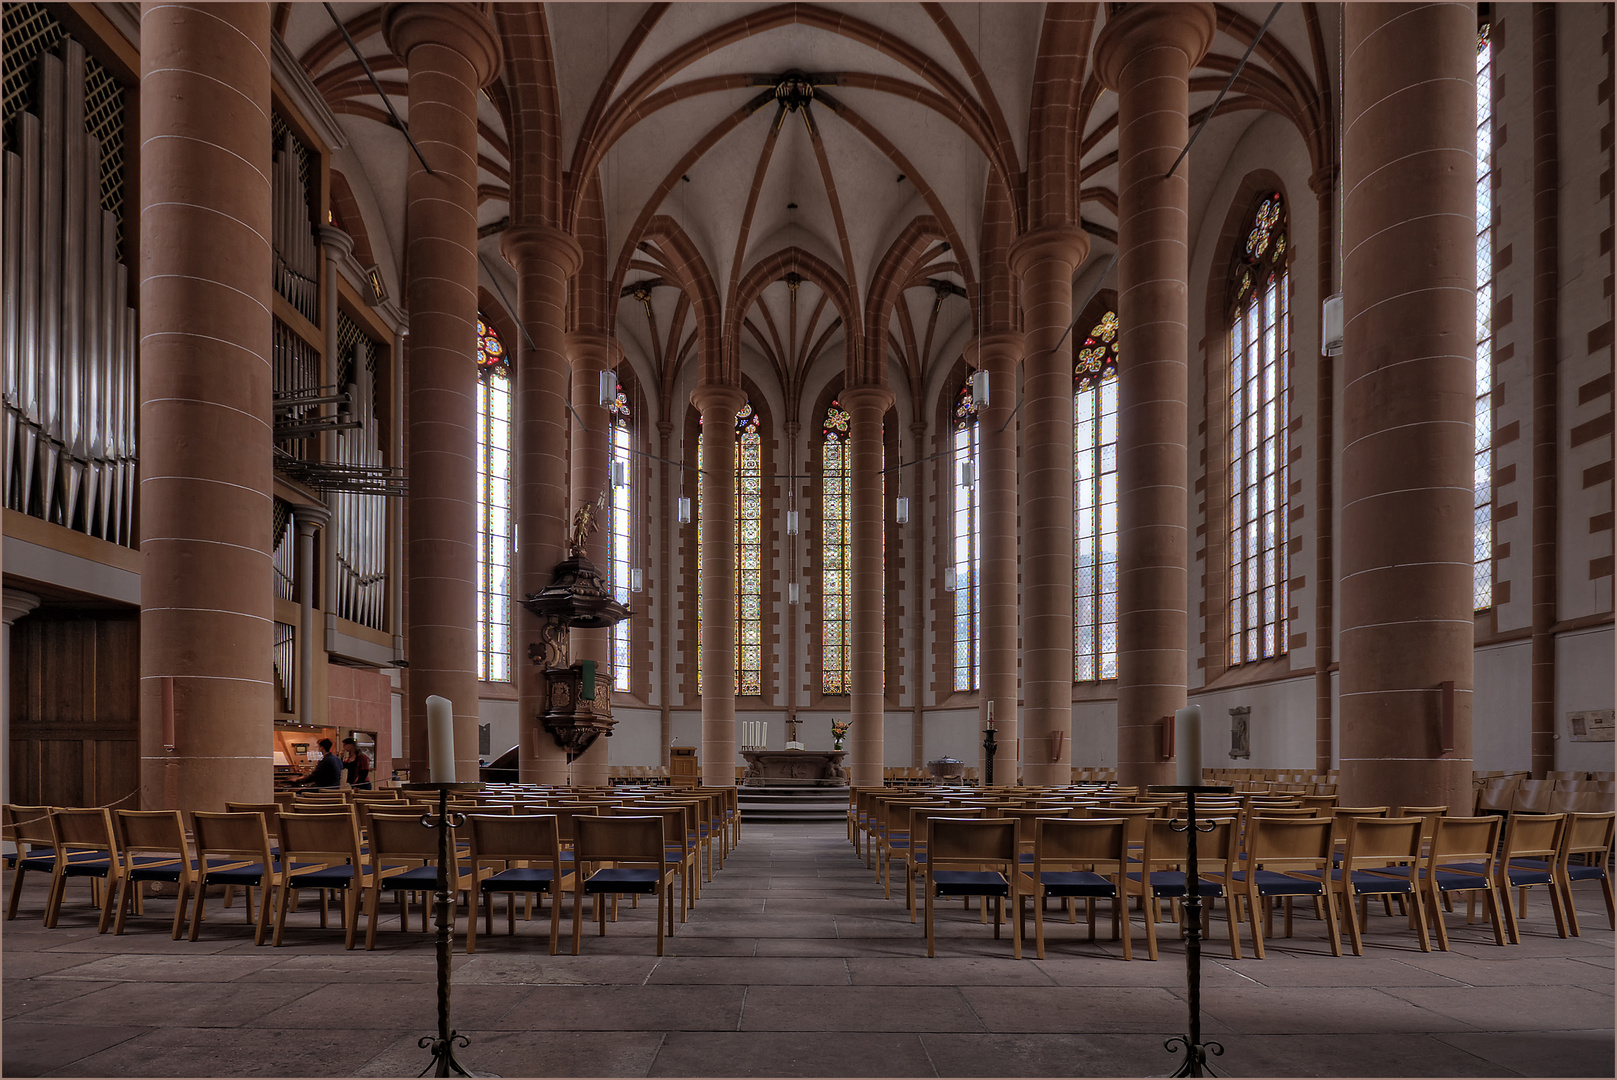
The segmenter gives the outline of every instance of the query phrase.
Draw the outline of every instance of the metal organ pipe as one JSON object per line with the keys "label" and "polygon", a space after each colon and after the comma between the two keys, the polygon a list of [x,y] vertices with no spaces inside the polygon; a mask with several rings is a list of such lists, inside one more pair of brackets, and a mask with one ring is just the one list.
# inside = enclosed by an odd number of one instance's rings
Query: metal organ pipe
{"label": "metal organ pipe", "polygon": [[307,193],[300,175],[298,149],[293,135],[286,131],[275,154],[272,170],[272,234],[276,268],[275,289],[312,324],[318,320],[317,255]]}
{"label": "metal organ pipe", "polygon": [[68,38],[55,53],[41,54],[35,107],[16,118],[17,151],[4,155],[5,285],[3,398],[5,455],[11,466],[3,492],[5,505],[114,542],[132,544],[136,445],[134,440],[136,312],[127,302],[128,270],[118,262],[117,217],[101,207],[101,144],[85,131],[86,58],[83,47]]}

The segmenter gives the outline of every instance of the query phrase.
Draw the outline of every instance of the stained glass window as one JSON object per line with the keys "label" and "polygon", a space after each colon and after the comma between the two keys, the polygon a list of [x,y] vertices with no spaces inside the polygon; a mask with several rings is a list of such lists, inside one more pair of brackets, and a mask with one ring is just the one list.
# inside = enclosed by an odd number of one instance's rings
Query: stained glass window
{"label": "stained glass window", "polygon": [[[736,651],[736,696],[760,696],[762,692],[762,660],[763,496],[761,419],[748,401],[737,414],[735,430],[736,571],[735,647]],[[701,573],[697,573],[697,686],[702,686],[701,607]],[[701,494],[699,484],[696,502],[697,528],[697,552],[701,552],[702,532]],[[698,436],[697,455],[700,462],[703,433]]]}
{"label": "stained glass window", "polygon": [[1279,192],[1263,198],[1235,267],[1241,278],[1232,313],[1228,415],[1228,664],[1234,665],[1282,655],[1287,651],[1287,374],[1289,320],[1285,207]]}
{"label": "stained glass window", "polygon": [[[610,528],[608,534],[608,580],[617,600],[627,606],[629,602],[632,555],[630,543],[633,488],[635,473],[632,456],[631,414],[626,394],[620,381],[610,411],[612,473],[610,491]],[[612,628],[612,668],[615,688],[625,692],[630,685],[629,634],[630,620],[623,620]]]}
{"label": "stained glass window", "polygon": [[954,606],[954,690],[970,691],[978,688],[981,676],[980,612],[981,608],[981,545],[980,426],[978,416],[980,405],[974,399],[970,373],[956,394],[953,415],[952,454],[952,563],[955,575]]}
{"label": "stained glass window", "polygon": [[511,448],[511,413],[510,372],[504,347],[493,327],[480,318],[477,324],[477,501],[478,676],[482,681],[511,681],[511,523],[510,500]]}
{"label": "stained glass window", "polygon": [[1091,681],[1117,678],[1117,586],[1118,564],[1117,459],[1117,348],[1119,329],[1117,314],[1108,310],[1092,328],[1079,347],[1075,368],[1074,412],[1075,546],[1074,585],[1074,681]]}
{"label": "stained glass window", "polygon": [[843,695],[851,693],[851,498],[851,450],[849,414],[834,400],[826,411],[822,426],[821,537],[821,652],[822,694]]}
{"label": "stained glass window", "polygon": [[1493,285],[1492,248],[1492,141],[1491,86],[1492,76],[1490,26],[1485,23],[1478,32],[1477,62],[1476,209],[1477,226],[1476,255],[1477,296],[1475,369],[1476,377],[1474,467],[1474,540],[1473,563],[1474,608],[1480,611],[1492,606],[1491,367],[1492,338],[1491,317]]}

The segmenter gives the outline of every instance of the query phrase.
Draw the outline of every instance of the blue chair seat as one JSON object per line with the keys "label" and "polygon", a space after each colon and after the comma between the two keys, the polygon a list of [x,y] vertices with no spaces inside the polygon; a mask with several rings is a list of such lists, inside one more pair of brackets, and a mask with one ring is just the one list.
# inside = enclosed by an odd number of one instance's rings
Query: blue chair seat
{"label": "blue chair seat", "polygon": [[937,871],[932,877],[937,896],[1009,896],[1009,885],[1003,875],[994,871]]}
{"label": "blue chair seat", "polygon": [[1104,876],[1090,871],[1044,871],[1039,878],[1047,895],[1058,897],[1111,897],[1116,895],[1116,890],[1112,881]]}
{"label": "blue chair seat", "polygon": [[437,888],[437,867],[431,864],[407,869],[397,874],[393,874],[384,878],[384,888],[419,890],[429,890]]}
{"label": "blue chair seat", "polygon": [[[1414,891],[1411,879],[1406,875],[1402,877],[1394,876],[1382,871],[1356,870],[1351,874],[1350,885],[1355,893],[1410,893]],[[1333,879],[1340,880],[1341,871],[1333,871]]]}
{"label": "blue chair seat", "polygon": [[906,850],[910,847],[908,839],[890,839],[888,842],[889,849]]}
{"label": "blue chair seat", "polygon": [[[1150,881],[1153,894],[1159,897],[1174,898],[1188,895],[1183,871],[1157,871],[1150,874]],[[1202,896],[1222,896],[1224,891],[1221,883],[1198,878],[1198,893]],[[1136,882],[1140,880],[1140,873],[1129,873],[1127,877]]]}
{"label": "blue chair seat", "polygon": [[1540,861],[1520,860],[1511,860],[1506,872],[1511,886],[1523,886],[1551,884],[1553,877],[1546,863]]}
{"label": "blue chair seat", "polygon": [[348,888],[354,883],[355,867],[346,864],[338,866],[329,866],[301,872],[293,871],[290,881],[291,888]]}
{"label": "blue chair seat", "polygon": [[617,867],[598,870],[584,883],[584,892],[589,893],[629,893],[656,894],[659,884],[660,876],[657,870],[649,868]]}
{"label": "blue chair seat", "polygon": [[[204,884],[249,885],[258,886],[266,873],[264,863],[254,863],[237,867],[230,867],[227,861],[216,864],[211,864],[209,869],[204,873]],[[278,873],[281,866],[277,863],[268,868],[270,874]],[[216,869],[211,866],[225,867]]]}
{"label": "blue chair seat", "polygon": [[554,883],[554,872],[548,869],[518,867],[507,869],[480,882],[480,890],[484,892],[550,892]]}
{"label": "blue chair seat", "polygon": [[1568,880],[1575,881],[1604,879],[1607,875],[1605,866],[1569,863],[1567,870]]}
{"label": "blue chair seat", "polygon": [[112,865],[112,860],[110,856],[97,854],[89,858],[78,860],[70,858],[64,868],[64,875],[68,877],[80,877],[87,876],[102,877],[108,874]]}
{"label": "blue chair seat", "polygon": [[[1255,881],[1259,895],[1275,895],[1279,896],[1298,895],[1320,896],[1324,893],[1323,881],[1317,877],[1310,880],[1279,872],[1258,869],[1255,873]],[[1245,884],[1247,871],[1236,871],[1231,876],[1232,881]]]}

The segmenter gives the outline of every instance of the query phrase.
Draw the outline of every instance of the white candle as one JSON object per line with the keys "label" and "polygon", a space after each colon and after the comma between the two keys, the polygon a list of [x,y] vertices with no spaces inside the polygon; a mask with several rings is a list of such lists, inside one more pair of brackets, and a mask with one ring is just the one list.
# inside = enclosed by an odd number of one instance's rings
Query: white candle
{"label": "white candle", "polygon": [[1175,746],[1177,762],[1177,782],[1179,786],[1199,786],[1202,782],[1202,772],[1201,711],[1199,706],[1191,705],[1177,710],[1175,718]]}
{"label": "white candle", "polygon": [[429,781],[435,783],[454,783],[456,779],[452,704],[449,699],[435,695],[426,698],[429,775]]}
{"label": "white candle", "polygon": [[993,727],[995,723],[994,708],[994,702],[991,698],[987,703],[987,727]]}

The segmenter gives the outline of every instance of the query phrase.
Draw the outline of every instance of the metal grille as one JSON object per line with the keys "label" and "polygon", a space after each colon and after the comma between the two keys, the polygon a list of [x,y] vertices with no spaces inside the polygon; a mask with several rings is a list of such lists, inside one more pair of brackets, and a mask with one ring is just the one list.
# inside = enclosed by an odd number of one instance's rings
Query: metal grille
{"label": "metal grille", "polygon": [[353,368],[353,354],[355,346],[363,339],[372,346],[366,351],[368,371],[374,376],[375,372],[376,354],[381,346],[344,312],[338,311],[338,389],[345,389],[356,380]]}
{"label": "metal grille", "polygon": [[311,175],[313,164],[313,156],[307,147],[278,112],[272,112],[271,121],[272,133],[272,155],[279,150],[286,136],[290,135],[294,155],[297,159],[299,180],[310,210],[310,220],[316,220],[317,216],[314,198],[314,186],[311,182]]}
{"label": "metal grille", "polygon": [[[37,90],[37,58],[69,36],[41,3],[9,3],[4,6],[4,93],[3,122],[8,148],[10,144],[13,117],[32,106]],[[87,57],[85,82],[86,132],[99,141],[101,206],[119,219],[119,245],[123,242],[124,146],[124,89],[121,83],[92,57]]]}

